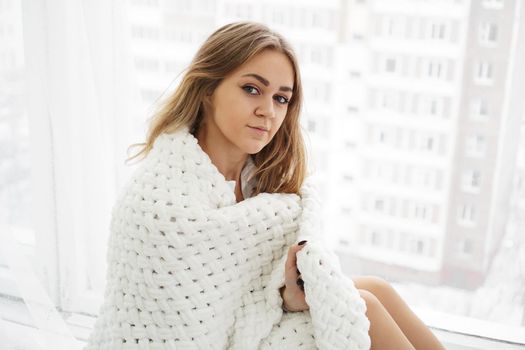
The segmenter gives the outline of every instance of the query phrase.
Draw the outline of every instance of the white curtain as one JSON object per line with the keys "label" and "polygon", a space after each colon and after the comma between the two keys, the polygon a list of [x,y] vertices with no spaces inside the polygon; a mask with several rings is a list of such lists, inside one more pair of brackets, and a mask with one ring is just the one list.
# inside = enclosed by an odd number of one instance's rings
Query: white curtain
{"label": "white curtain", "polygon": [[144,123],[137,122],[144,117],[138,107],[139,96],[131,60],[125,9],[120,0],[24,0],[22,6],[27,95],[27,109],[33,155],[33,182],[35,191],[34,220],[39,275],[55,305],[66,311],[97,313],[105,281],[105,257],[111,210],[118,189],[129,175],[132,166],[123,164],[129,144],[143,141]]}

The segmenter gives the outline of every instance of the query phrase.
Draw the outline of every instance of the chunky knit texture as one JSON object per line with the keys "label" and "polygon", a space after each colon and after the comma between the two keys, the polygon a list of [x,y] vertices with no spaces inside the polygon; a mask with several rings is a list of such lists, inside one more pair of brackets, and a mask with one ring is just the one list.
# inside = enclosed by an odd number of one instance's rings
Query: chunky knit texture
{"label": "chunky knit texture", "polygon": [[[107,259],[108,265],[105,299],[86,349],[327,349],[370,349],[369,322],[365,315],[366,305],[351,280],[342,274],[337,256],[326,248],[319,236],[319,204],[312,186],[305,182],[300,195],[262,193],[237,203],[231,187],[190,133],[185,128],[172,134],[163,134],[156,139],[153,149],[138,167],[120,193],[113,209]],[[309,242],[297,255],[297,265],[302,275],[309,311],[283,313],[279,288],[284,285],[284,267],[290,245],[304,239]]]}

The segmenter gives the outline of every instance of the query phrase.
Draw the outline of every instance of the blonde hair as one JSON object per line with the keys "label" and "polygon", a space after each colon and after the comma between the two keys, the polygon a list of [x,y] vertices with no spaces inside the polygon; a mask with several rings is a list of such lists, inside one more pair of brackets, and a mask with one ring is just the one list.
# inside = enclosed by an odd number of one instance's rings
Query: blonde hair
{"label": "blonde hair", "polygon": [[126,162],[141,155],[146,156],[152,148],[155,140],[161,133],[171,133],[187,126],[194,135],[202,120],[205,108],[209,102],[208,97],[225,77],[251,58],[266,49],[276,50],[287,56],[294,69],[293,95],[289,103],[287,113],[281,126],[272,139],[262,150],[252,156],[255,167],[256,185],[253,195],[264,192],[271,193],[299,193],[306,175],[306,153],[299,120],[303,96],[300,74],[297,59],[289,43],[280,35],[272,31],[263,24],[245,21],[227,24],[213,32],[200,48],[191,62],[175,92],[164,101],[153,116],[150,124],[145,143],[134,144],[127,148],[142,146],[140,152],[126,160]]}

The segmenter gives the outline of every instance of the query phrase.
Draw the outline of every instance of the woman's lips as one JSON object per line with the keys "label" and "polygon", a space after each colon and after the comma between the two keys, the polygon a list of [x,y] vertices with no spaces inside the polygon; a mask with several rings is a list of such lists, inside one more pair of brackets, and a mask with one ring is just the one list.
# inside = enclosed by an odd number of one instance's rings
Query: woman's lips
{"label": "woman's lips", "polygon": [[267,130],[265,129],[259,128],[257,127],[247,126],[256,132],[262,134],[267,132]]}

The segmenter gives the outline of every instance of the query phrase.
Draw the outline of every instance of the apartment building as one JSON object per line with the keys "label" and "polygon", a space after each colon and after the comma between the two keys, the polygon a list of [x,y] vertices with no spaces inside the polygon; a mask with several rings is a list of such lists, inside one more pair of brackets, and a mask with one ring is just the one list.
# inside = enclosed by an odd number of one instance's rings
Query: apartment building
{"label": "apartment building", "polygon": [[355,88],[364,90],[363,98],[355,103],[359,106],[358,123],[362,137],[357,141],[358,165],[351,194],[355,199],[351,220],[354,231],[340,237],[342,257],[350,272],[382,275],[390,279],[475,288],[481,284],[504,231],[517,146],[519,118],[523,105],[519,105],[518,87],[524,79],[523,69],[515,64],[523,56],[518,39],[523,37],[518,14],[524,15],[520,1],[439,1],[409,0],[383,1],[351,1],[347,9],[350,17],[358,13],[365,18],[356,28],[349,19],[345,34],[349,52],[356,51],[364,58],[351,69],[361,75]]}

